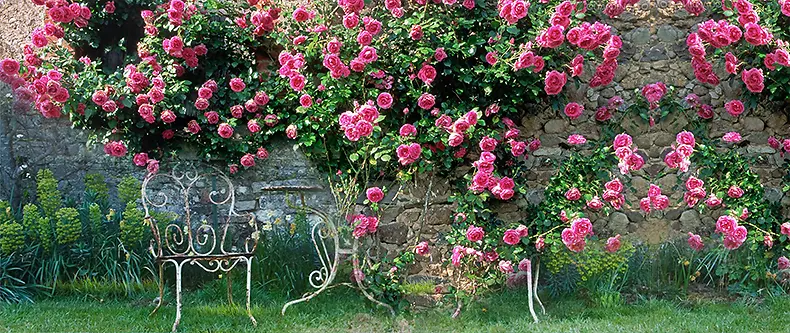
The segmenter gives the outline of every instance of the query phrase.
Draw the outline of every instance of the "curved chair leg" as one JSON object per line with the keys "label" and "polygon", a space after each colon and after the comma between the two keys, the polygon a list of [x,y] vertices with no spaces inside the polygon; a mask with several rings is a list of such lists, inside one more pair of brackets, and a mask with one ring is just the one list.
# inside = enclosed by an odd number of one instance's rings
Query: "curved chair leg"
{"label": "curved chair leg", "polygon": [[159,279],[158,283],[159,295],[159,300],[157,304],[153,310],[149,315],[149,317],[154,315],[158,310],[164,302],[163,297],[164,286],[163,271],[163,263],[159,263]]}
{"label": "curved chair leg", "polygon": [[253,316],[251,312],[251,304],[250,300],[251,294],[251,266],[253,258],[249,257],[247,260],[247,265],[246,288],[246,307],[247,313],[254,326],[257,326],[257,322]]}
{"label": "curved chair leg", "polygon": [[180,322],[182,305],[181,301],[182,283],[182,269],[183,265],[186,261],[178,263],[175,263],[176,269],[176,317],[171,331],[175,333]]}
{"label": "curved chair leg", "polygon": [[541,309],[543,315],[545,315],[546,311],[544,306],[541,301],[538,295],[538,285],[540,270],[540,261],[538,258],[536,261],[535,271],[534,284],[533,292],[534,298],[538,303]]}
{"label": "curved chair leg", "polygon": [[534,321],[534,323],[538,323],[538,319],[534,310],[534,306],[533,299],[535,298],[533,292],[533,287],[532,276],[531,267],[526,271],[527,277],[528,297],[529,297],[528,301],[529,309]]}

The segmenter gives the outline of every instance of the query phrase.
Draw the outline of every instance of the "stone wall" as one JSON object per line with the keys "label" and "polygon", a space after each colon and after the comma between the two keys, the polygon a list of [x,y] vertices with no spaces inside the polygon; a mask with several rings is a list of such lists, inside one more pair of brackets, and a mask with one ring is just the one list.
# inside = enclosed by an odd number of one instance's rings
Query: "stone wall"
{"label": "stone wall", "polygon": [[[563,160],[570,152],[562,146],[570,134],[579,133],[592,140],[600,139],[600,126],[592,118],[593,111],[613,95],[619,95],[630,105],[639,94],[634,89],[659,81],[674,87],[676,95],[681,98],[693,92],[716,108],[716,117],[708,123],[709,137],[720,137],[725,131],[739,131],[747,142],[738,150],[748,156],[761,156],[754,169],[766,187],[766,199],[790,207],[790,197],[781,192],[782,156],[766,144],[770,135],[790,136],[787,111],[773,106],[761,106],[734,119],[723,110],[723,103],[739,96],[743,88],[739,80],[726,80],[716,88],[699,84],[694,78],[685,44],[686,33],[706,17],[691,17],[669,1],[643,1],[616,19],[600,18],[612,26],[625,41],[614,83],[606,87],[592,89],[583,83],[579,88],[567,85],[569,99],[584,104],[587,111],[582,117],[572,121],[559,112],[543,107],[524,116],[519,123],[524,137],[540,137],[543,146],[528,161],[531,170],[524,181],[530,189],[526,197],[493,207],[504,220],[513,221],[529,219],[524,208],[541,202],[543,190],[555,170],[549,162]],[[10,180],[21,177],[18,187],[32,193],[32,182],[25,176],[45,167],[52,169],[60,180],[63,191],[77,196],[83,189],[82,179],[87,171],[107,174],[110,185],[115,185],[121,176],[132,173],[142,178],[142,171],[131,167],[128,162],[106,157],[98,148],[84,145],[86,135],[70,128],[66,122],[49,120],[36,116],[20,117],[7,102],[0,105],[0,168],[4,187],[0,185],[0,195],[7,197],[12,188]],[[676,133],[688,127],[689,119],[680,114],[674,114],[652,127],[634,115],[625,117],[621,123],[645,156],[645,169],[632,174],[632,184],[637,193],[629,193],[627,199],[633,204],[646,195],[649,183],[657,183],[671,199],[672,205],[668,210],[645,216],[635,206],[610,215],[594,218],[596,230],[603,236],[618,233],[653,243],[662,241],[689,231],[706,231],[713,225],[713,215],[700,215],[682,204],[682,181],[675,172],[667,172],[662,159],[670,148]],[[295,213],[285,205],[285,192],[303,193],[309,206],[332,211],[335,205],[324,175],[301,153],[285,141],[270,144],[270,158],[235,179],[240,210],[253,211],[262,223],[271,222],[279,218],[289,219]],[[441,236],[451,229],[454,207],[448,200],[453,190],[447,179],[420,174],[416,180],[406,184],[395,198],[389,198],[389,206],[381,221],[378,237],[390,256],[423,239],[436,245],[430,258],[419,258],[424,262],[415,270],[425,273],[438,273],[441,255],[447,250]],[[595,69],[587,66],[581,80],[588,81]],[[469,168],[461,168],[457,173],[464,174]],[[7,90],[1,90],[0,97],[7,95]]]}

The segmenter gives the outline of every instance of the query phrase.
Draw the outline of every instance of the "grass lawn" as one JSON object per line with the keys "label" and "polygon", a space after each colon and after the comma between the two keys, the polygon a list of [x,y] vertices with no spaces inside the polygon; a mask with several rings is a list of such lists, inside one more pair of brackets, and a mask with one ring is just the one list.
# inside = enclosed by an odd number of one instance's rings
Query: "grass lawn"
{"label": "grass lawn", "polygon": [[[484,298],[465,308],[458,319],[450,319],[451,307],[401,314],[391,319],[385,312],[372,309],[360,296],[349,290],[335,289],[310,302],[291,307],[285,317],[279,315],[282,299],[255,299],[253,313],[259,323],[257,327],[252,326],[241,308],[229,306],[222,302],[221,291],[214,295],[204,292],[187,292],[180,332],[456,332],[753,332],[790,332],[790,299],[768,300],[759,305],[751,305],[744,302],[724,303],[700,302],[696,303],[647,300],[612,308],[603,308],[592,306],[583,301],[570,299],[547,300],[547,315],[541,316],[541,323],[534,325],[529,314],[525,295],[521,292],[503,293]],[[149,319],[150,299],[147,294],[145,299],[131,300],[102,300],[90,297],[62,297],[39,300],[36,304],[6,305],[0,306],[0,332],[169,332],[175,312],[172,302],[163,307],[158,314]]]}

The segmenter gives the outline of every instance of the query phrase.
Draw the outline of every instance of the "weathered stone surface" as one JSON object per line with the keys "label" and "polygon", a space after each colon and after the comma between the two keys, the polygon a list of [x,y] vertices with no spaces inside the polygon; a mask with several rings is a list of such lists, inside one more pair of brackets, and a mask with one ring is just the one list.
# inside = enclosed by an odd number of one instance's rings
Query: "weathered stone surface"
{"label": "weathered stone surface", "polygon": [[748,131],[752,131],[756,132],[761,131],[765,128],[765,123],[760,118],[754,117],[746,117],[742,119],[743,127],[744,129]]}
{"label": "weathered stone surface", "polygon": [[629,231],[627,230],[629,222],[627,215],[621,212],[614,212],[610,214],[609,221],[607,225],[609,230],[613,233],[625,234]]}
{"label": "weathered stone surface", "polygon": [[696,230],[701,224],[701,220],[699,214],[696,210],[685,210],[680,216],[680,222],[683,230],[690,230],[688,231]]}
{"label": "weathered stone surface", "polygon": [[544,131],[549,134],[554,134],[563,133],[567,129],[567,125],[568,125],[566,121],[562,119],[552,119],[547,122],[544,126]]}
{"label": "weathered stone surface", "polygon": [[385,243],[400,245],[406,243],[408,239],[407,235],[409,230],[408,226],[404,223],[398,222],[392,223],[379,225],[377,232],[382,242]]}

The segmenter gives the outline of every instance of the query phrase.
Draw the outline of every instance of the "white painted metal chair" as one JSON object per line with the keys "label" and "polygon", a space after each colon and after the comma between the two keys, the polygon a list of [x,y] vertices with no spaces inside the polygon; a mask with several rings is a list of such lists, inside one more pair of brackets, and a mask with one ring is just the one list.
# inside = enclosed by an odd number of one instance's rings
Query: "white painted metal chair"
{"label": "white painted metal chair", "polygon": [[[259,236],[254,214],[238,214],[235,210],[235,187],[226,175],[214,167],[198,164],[176,163],[168,172],[150,173],[145,177],[142,186],[142,199],[146,218],[146,222],[150,224],[152,235],[150,250],[159,269],[159,301],[151,315],[157,312],[163,302],[164,280],[163,272],[165,264],[170,263],[175,267],[176,316],[172,329],[175,333],[181,319],[182,301],[182,272],[185,264],[195,265],[208,272],[230,272],[240,261],[246,265],[246,311],[253,325],[258,325],[250,310],[251,276],[251,267]],[[177,220],[164,225],[162,231],[154,216],[155,209],[179,212]],[[230,276],[228,276],[228,300],[232,304],[232,289]]]}

